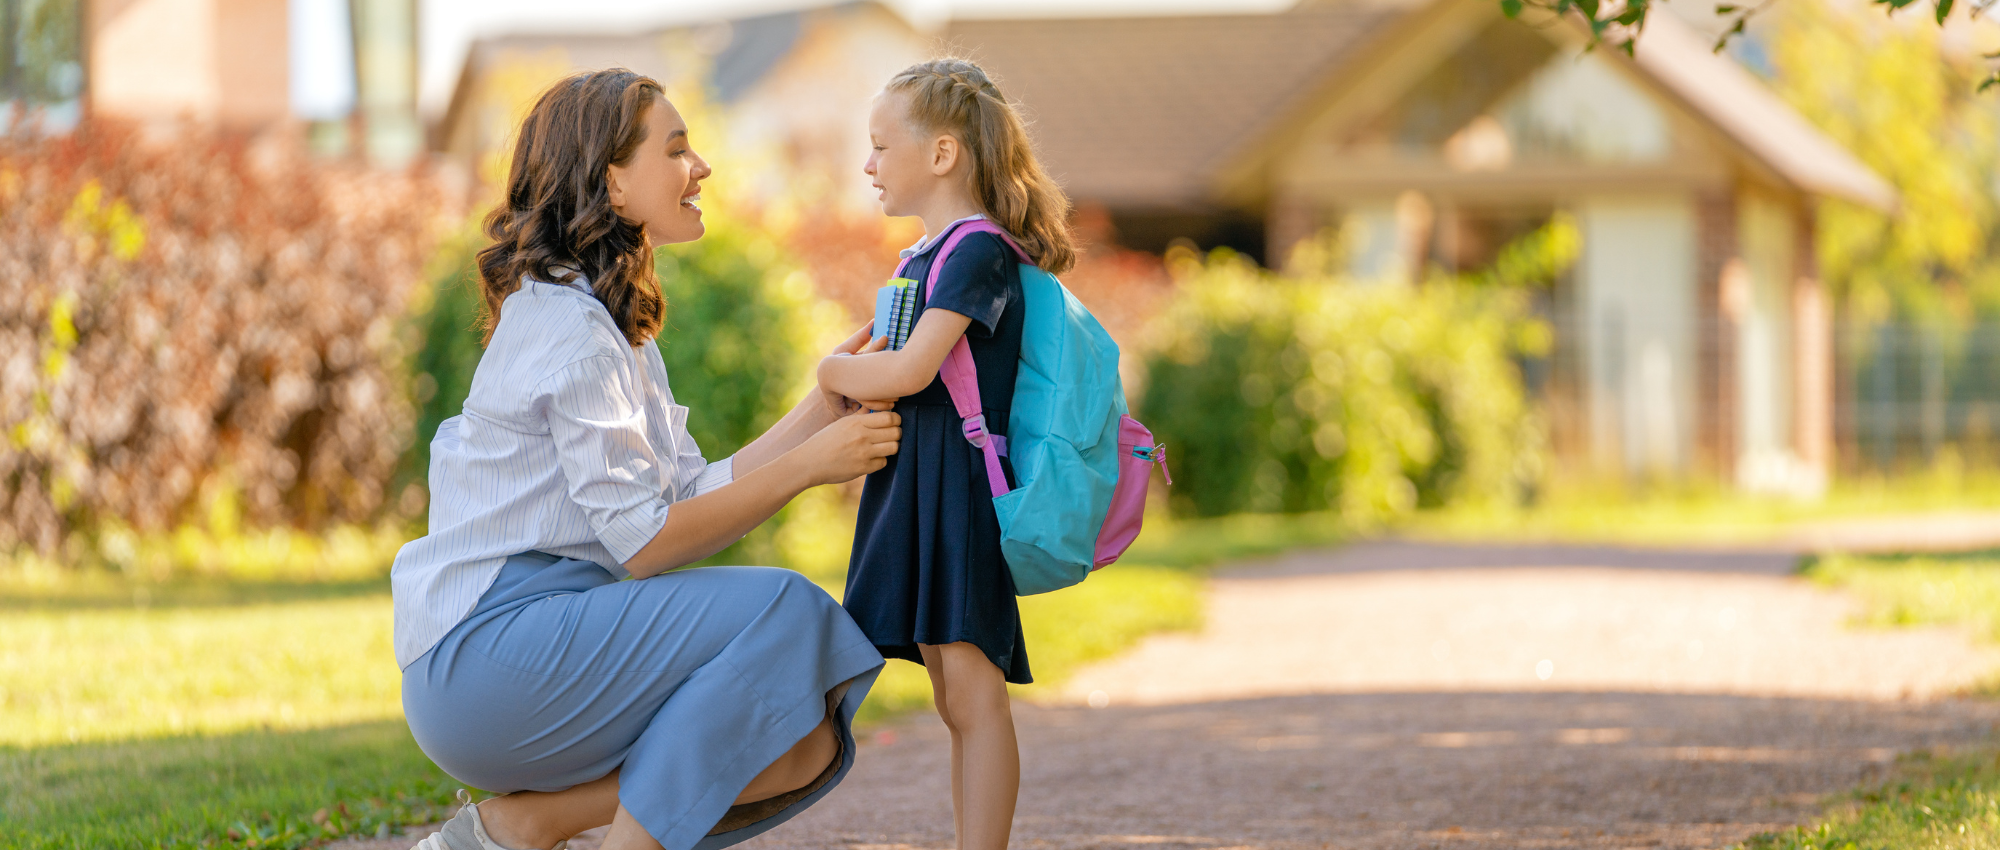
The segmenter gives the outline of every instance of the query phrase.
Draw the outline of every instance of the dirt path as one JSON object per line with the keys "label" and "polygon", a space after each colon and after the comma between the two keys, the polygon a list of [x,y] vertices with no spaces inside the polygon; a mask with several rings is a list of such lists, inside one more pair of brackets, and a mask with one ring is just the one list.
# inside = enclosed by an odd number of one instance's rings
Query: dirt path
{"label": "dirt path", "polygon": [[[1073,678],[1066,705],[1020,709],[1025,775],[1017,832],[1019,847],[1271,848],[1584,847],[1717,847],[1809,817],[1821,798],[1878,774],[1898,751],[1985,741],[2000,718],[2000,706],[1937,698],[2000,666],[2000,653],[1950,630],[1862,631],[1849,628],[1850,601],[1788,576],[1794,559],[1783,553],[1669,553],[1574,547],[1485,548],[1379,543],[1285,559],[1216,579],[1202,633],[1162,636]],[[868,746],[848,788],[754,847],[951,846],[945,739],[935,720],[917,717],[895,730],[895,744]]]}
{"label": "dirt path", "polygon": [[[1201,634],[1156,636],[1129,654],[1078,673],[1061,704],[1017,708],[1025,765],[1016,847],[1317,850],[1331,848],[1719,847],[1809,818],[1822,797],[1879,775],[1899,751],[1986,742],[2000,723],[2000,705],[1942,697],[2000,666],[2000,652],[1948,630],[1861,631],[1848,628],[1849,601],[1788,576],[1793,558],[1782,553],[1669,553],[1574,547],[1468,547],[1380,543],[1284,559],[1217,578]],[[946,738],[935,718],[921,715],[873,735],[847,785],[799,820],[745,847],[886,850],[951,847]]]}

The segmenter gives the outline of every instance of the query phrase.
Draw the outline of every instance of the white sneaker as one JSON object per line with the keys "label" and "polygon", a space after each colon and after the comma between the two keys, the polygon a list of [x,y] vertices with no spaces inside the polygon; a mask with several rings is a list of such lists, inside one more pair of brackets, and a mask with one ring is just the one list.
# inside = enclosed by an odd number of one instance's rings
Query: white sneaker
{"label": "white sneaker", "polygon": [[[513,850],[497,843],[489,836],[480,817],[477,804],[472,803],[468,790],[460,789],[457,796],[461,806],[456,815],[438,832],[426,837],[415,845],[411,850]],[[564,850],[569,842],[565,840],[557,843],[551,850]]]}

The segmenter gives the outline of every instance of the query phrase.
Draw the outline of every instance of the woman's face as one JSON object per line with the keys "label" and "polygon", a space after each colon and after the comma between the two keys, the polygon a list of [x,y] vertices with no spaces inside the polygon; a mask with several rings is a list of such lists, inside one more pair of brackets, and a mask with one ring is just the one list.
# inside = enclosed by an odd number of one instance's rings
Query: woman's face
{"label": "woman's face", "polygon": [[705,231],[700,208],[700,182],[712,173],[710,166],[690,147],[686,123],[670,103],[658,98],[645,113],[646,136],[626,163],[608,167],[610,205],[624,218],[642,224],[653,246],[697,240]]}

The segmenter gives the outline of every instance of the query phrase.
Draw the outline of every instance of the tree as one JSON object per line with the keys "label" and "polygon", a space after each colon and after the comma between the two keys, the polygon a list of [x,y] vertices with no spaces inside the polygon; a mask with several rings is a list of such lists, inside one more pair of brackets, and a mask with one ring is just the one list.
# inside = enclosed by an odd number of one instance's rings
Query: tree
{"label": "tree", "polygon": [[[1510,18],[1519,18],[1526,10],[1535,9],[1557,18],[1574,14],[1587,23],[1591,30],[1590,48],[1606,42],[1630,55],[1652,10],[1653,0],[1499,0],[1503,12]],[[1752,17],[1773,7],[1777,0],[1760,0],[1749,4],[1721,2],[1714,7],[1715,13],[1729,24],[1713,47],[1718,53],[1743,32]],[[1943,26],[1958,5],[1957,0],[1930,0],[1937,25]],[[1917,4],[1920,0],[1869,0],[1890,14]],[[1971,0],[1967,5],[1972,17],[1982,16],[2000,0]],[[1978,92],[2000,84],[2000,70],[1988,69],[1977,84]],[[1992,54],[1987,60],[2000,59],[2000,54]]]}

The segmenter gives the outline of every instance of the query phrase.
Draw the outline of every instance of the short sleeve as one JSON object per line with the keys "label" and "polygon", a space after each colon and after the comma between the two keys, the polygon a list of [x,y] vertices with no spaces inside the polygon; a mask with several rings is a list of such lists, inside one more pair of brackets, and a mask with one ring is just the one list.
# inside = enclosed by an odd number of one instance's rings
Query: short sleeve
{"label": "short sleeve", "polygon": [[1016,257],[1000,238],[990,233],[980,232],[969,235],[951,250],[925,307],[946,309],[969,317],[976,326],[969,332],[981,338],[991,337],[1019,288],[1012,283],[1017,279]]}

